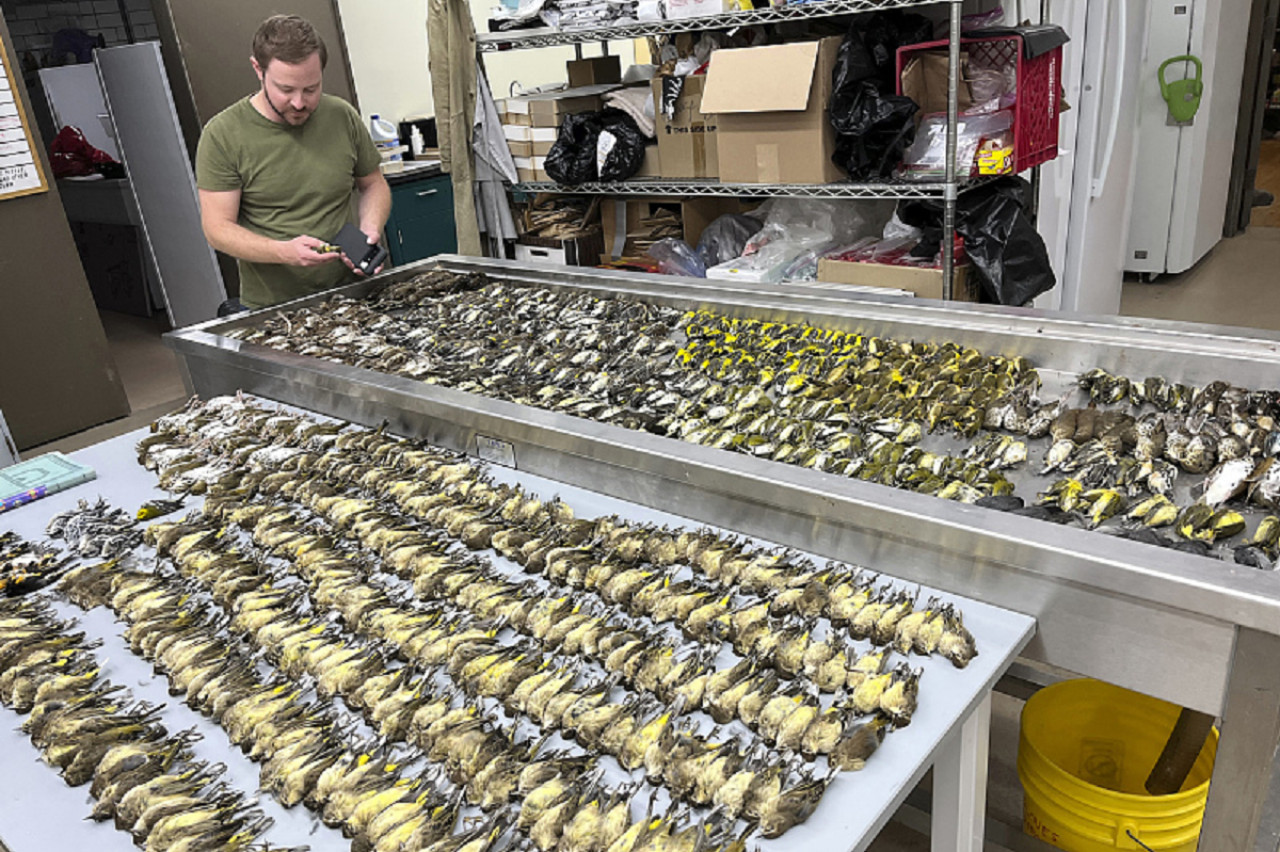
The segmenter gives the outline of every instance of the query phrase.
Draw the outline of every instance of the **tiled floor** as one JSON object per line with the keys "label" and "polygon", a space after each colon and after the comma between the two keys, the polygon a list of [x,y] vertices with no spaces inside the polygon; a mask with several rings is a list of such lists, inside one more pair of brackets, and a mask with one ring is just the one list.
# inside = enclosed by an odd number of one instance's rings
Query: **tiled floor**
{"label": "tiled floor", "polygon": [[[1280,301],[1274,294],[1280,262],[1280,228],[1254,228],[1242,236],[1224,241],[1194,270],[1150,284],[1134,282],[1125,284],[1121,311],[1126,315],[1258,327],[1280,331]],[[102,319],[134,413],[129,417],[31,451],[25,455],[48,449],[73,450],[141,426],[183,403],[186,396],[173,354],[162,343],[159,336],[168,327],[160,317],[149,320],[104,312]],[[988,814],[1014,826],[1021,822],[1021,792],[1015,769],[1020,701],[998,693],[993,702]],[[927,852],[930,839],[893,821],[871,847],[872,852]],[[1275,849],[1277,829],[1264,830],[1270,849]],[[1269,814],[1268,825],[1276,821],[1280,814]]]}
{"label": "tiled floor", "polygon": [[71,452],[148,424],[159,416],[181,405],[187,397],[180,375],[176,356],[161,340],[162,334],[170,328],[163,314],[145,318],[105,311],[99,311],[112,356],[117,366],[129,400],[131,411],[129,416],[23,452],[25,458],[48,451]]}
{"label": "tiled floor", "polygon": [[184,396],[185,392],[178,371],[177,355],[160,341],[160,335],[171,328],[167,320],[161,313],[148,318],[103,311],[100,315],[110,344],[111,352],[119,370],[133,410],[138,411],[169,403]]}
{"label": "tiled floor", "polygon": [[1249,327],[1280,331],[1280,299],[1275,298],[1280,287],[1280,228],[1255,227],[1234,238],[1222,240],[1199,264],[1182,274],[1162,277],[1150,284],[1133,281],[1125,284],[1122,296],[1121,313],[1125,315]]}

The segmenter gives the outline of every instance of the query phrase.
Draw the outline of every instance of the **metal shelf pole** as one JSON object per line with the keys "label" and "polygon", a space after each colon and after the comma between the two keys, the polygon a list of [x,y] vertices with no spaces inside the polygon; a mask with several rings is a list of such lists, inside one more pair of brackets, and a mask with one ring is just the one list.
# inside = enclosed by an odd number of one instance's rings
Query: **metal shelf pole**
{"label": "metal shelf pole", "polygon": [[943,211],[942,257],[943,279],[943,300],[953,299],[954,271],[954,248],[956,207],[959,191],[957,169],[958,109],[962,0],[950,0],[950,28],[948,50],[948,113]]}

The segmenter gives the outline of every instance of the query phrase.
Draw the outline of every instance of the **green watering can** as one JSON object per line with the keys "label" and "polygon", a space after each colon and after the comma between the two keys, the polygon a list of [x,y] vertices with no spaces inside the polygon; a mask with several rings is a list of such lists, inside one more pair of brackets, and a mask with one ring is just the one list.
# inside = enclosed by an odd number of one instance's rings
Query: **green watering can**
{"label": "green watering can", "polygon": [[[1203,70],[1201,60],[1197,57],[1189,54],[1169,58],[1159,66],[1158,77],[1161,93],[1168,106],[1169,112],[1175,122],[1187,122],[1192,120],[1199,108],[1204,88],[1202,80]],[[1165,69],[1173,63],[1189,62],[1194,65],[1195,71],[1194,76],[1170,82],[1165,79]]]}

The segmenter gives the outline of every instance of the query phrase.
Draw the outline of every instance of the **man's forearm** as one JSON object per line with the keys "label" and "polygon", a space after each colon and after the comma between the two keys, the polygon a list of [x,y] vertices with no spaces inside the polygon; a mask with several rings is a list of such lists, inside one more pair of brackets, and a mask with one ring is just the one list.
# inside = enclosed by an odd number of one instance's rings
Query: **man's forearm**
{"label": "man's forearm", "polygon": [[359,227],[361,231],[370,236],[380,236],[389,217],[392,202],[390,188],[385,179],[380,179],[359,191],[358,205]]}
{"label": "man's forearm", "polygon": [[285,263],[283,248],[285,244],[253,232],[236,223],[223,222],[211,226],[206,223],[205,234],[208,241],[215,249],[238,259],[258,263]]}

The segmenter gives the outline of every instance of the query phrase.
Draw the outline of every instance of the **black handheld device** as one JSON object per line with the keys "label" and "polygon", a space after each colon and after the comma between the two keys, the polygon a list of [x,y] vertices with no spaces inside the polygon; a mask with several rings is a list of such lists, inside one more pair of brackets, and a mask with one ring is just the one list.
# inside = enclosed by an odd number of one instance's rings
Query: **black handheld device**
{"label": "black handheld device", "polygon": [[371,275],[386,260],[388,253],[382,246],[368,243],[368,236],[354,225],[348,222],[331,242],[339,248],[358,270],[367,275]]}

